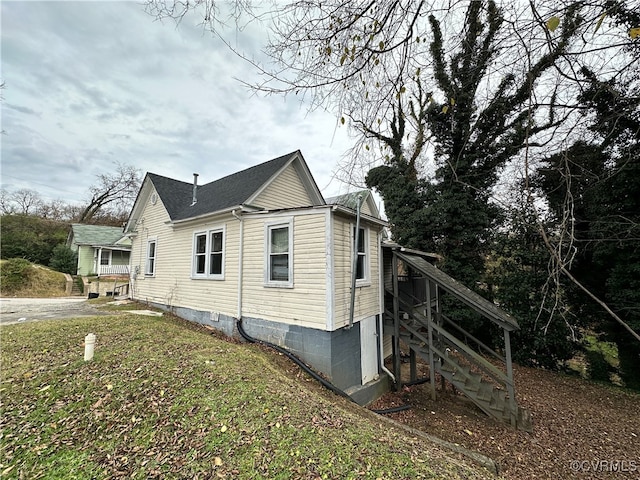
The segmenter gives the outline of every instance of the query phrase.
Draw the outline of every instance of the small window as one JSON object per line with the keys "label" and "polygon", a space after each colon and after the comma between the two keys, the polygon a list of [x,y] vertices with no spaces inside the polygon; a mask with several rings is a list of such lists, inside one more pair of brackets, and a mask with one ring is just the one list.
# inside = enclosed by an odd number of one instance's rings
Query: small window
{"label": "small window", "polygon": [[145,274],[150,276],[155,275],[156,255],[157,243],[155,239],[151,240],[148,240],[147,245],[147,259],[146,263]]}
{"label": "small window", "polygon": [[194,234],[194,245],[193,266],[192,275],[194,278],[223,279],[224,271],[224,228],[220,229],[215,229],[204,232],[198,232]]}
{"label": "small window", "polygon": [[111,250],[106,249],[102,249],[101,252],[100,261],[100,265],[107,266],[111,265]]}
{"label": "small window", "polygon": [[[358,228],[357,248],[358,246],[356,262],[356,281],[360,283],[364,283],[368,282],[368,257],[367,252],[368,250],[366,229],[362,228]],[[356,241],[355,230],[355,225],[353,231],[354,246]]]}
{"label": "small window", "polygon": [[277,224],[267,225],[266,232],[266,262],[265,281],[266,285],[275,286],[293,287],[292,254],[292,224],[290,222],[285,224]]}
{"label": "small window", "polygon": [[210,275],[222,275],[223,242],[223,235],[221,231],[216,232],[212,232],[210,237],[211,245],[210,253],[209,272]]}
{"label": "small window", "polygon": [[207,242],[207,234],[197,234],[195,241],[195,275],[201,275],[205,274]]}

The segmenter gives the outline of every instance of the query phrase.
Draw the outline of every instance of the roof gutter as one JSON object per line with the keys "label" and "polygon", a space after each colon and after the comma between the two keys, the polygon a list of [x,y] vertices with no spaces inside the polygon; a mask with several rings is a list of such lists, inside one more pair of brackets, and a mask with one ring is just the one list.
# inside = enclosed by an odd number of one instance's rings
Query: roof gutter
{"label": "roof gutter", "polygon": [[235,210],[242,209],[242,205],[237,205],[226,209],[208,213],[202,214],[198,216],[191,217],[184,219],[175,220],[166,222],[167,225],[172,226],[187,224],[191,222],[198,221],[208,217],[211,217],[224,214],[231,213]]}
{"label": "roof gutter", "polygon": [[[360,212],[361,219],[381,226],[388,226],[389,224],[388,222],[382,219],[365,214]],[[334,212],[338,212],[346,215],[353,216],[353,209],[342,205],[335,204],[330,206]],[[359,207],[361,206],[361,202],[359,202]]]}

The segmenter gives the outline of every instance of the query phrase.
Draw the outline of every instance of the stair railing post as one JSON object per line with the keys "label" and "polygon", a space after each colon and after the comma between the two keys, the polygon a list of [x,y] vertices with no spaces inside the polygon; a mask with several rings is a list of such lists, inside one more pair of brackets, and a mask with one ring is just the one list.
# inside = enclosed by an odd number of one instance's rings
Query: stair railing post
{"label": "stair railing post", "polygon": [[401,379],[401,370],[400,347],[399,343],[400,337],[400,320],[399,299],[398,276],[398,260],[397,255],[394,251],[392,259],[393,298],[394,331],[393,338],[393,354],[394,368],[395,384],[396,390],[400,389],[402,384]]}
{"label": "stair railing post", "polygon": [[[440,290],[438,284],[435,284],[435,321],[438,327],[443,327],[442,312],[440,300]],[[445,387],[445,380],[444,376],[441,376],[441,389],[444,393]],[[437,339],[439,344],[441,345],[443,344],[442,339],[439,333],[437,333]],[[443,360],[439,358],[437,361],[442,365]]]}
{"label": "stair railing post", "polygon": [[428,307],[427,312],[427,319],[429,356],[430,382],[431,392],[431,396],[432,400],[436,401],[435,374],[435,365],[433,349],[433,332],[432,321],[433,323],[431,304],[431,282],[429,279],[427,282],[427,303]]}
{"label": "stair railing post", "polygon": [[510,335],[508,329],[503,329],[504,333],[505,353],[507,380],[508,378],[507,387],[509,398],[511,425],[515,428],[516,426],[517,416],[515,396],[515,392],[513,376],[513,368],[511,354]]}

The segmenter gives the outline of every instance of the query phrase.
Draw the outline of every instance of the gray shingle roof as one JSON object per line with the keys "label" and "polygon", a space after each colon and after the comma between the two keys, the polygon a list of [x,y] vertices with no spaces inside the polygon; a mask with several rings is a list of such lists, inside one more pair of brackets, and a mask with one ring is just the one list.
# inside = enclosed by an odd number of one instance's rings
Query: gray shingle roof
{"label": "gray shingle roof", "polygon": [[154,186],[172,221],[181,220],[219,211],[243,204],[255,194],[268,180],[291,160],[299,152],[296,151],[244,170],[201,186],[197,187],[197,203],[192,205],[193,184],[172,179],[151,173],[147,174]]}
{"label": "gray shingle roof", "polygon": [[113,245],[124,236],[123,229],[120,227],[115,227],[95,225],[76,224],[72,224],[73,240],[74,243],[80,245],[99,245],[106,246]]}
{"label": "gray shingle roof", "polygon": [[333,197],[326,199],[327,204],[341,205],[351,209],[356,210],[358,202],[358,196],[362,195],[362,202],[364,202],[371,193],[369,190],[361,190],[354,192],[345,194]]}

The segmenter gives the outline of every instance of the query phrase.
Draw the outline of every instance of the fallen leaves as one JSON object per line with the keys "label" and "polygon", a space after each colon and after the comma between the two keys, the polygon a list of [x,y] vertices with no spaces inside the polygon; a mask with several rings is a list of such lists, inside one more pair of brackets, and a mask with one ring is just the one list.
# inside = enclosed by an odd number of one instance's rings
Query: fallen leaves
{"label": "fallen leaves", "polygon": [[[428,386],[409,387],[409,391],[390,393],[369,408],[382,409],[409,403],[413,409],[391,415],[393,419],[443,439],[489,456],[500,465],[502,477],[509,480],[573,478],[574,474],[570,470],[572,460],[584,461],[604,459],[635,459],[640,448],[640,433],[637,423],[630,413],[640,411],[640,394],[590,382],[581,379],[541,370],[515,366],[516,394],[522,405],[531,411],[534,419],[534,434],[517,431],[492,420],[459,394],[452,392],[448,384],[445,392],[439,390],[436,402],[430,399]],[[428,367],[419,364],[422,375],[427,376]]]}

